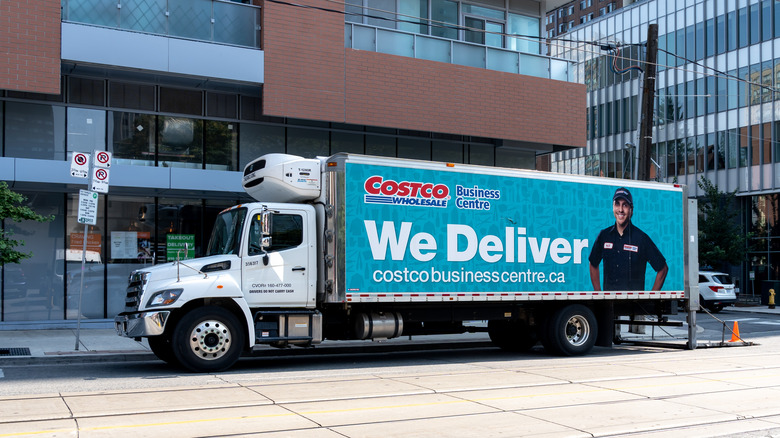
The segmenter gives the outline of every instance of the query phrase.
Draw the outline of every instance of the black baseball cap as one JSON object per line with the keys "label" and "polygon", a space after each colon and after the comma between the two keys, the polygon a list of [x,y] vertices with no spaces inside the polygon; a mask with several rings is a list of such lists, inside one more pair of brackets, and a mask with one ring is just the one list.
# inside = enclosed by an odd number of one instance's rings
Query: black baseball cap
{"label": "black baseball cap", "polygon": [[613,202],[619,199],[623,199],[624,200],[632,207],[633,207],[633,202],[631,193],[625,188],[621,187],[616,190],[613,196]]}

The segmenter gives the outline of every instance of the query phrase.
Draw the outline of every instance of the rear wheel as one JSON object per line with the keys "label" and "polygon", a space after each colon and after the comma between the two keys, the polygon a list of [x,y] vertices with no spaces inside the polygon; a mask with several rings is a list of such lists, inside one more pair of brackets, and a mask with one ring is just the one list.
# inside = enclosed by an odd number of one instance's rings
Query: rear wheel
{"label": "rear wheel", "polygon": [[518,352],[528,351],[538,342],[537,338],[532,328],[523,322],[518,321],[496,320],[492,320],[488,322],[488,334],[493,344],[505,351]]}
{"label": "rear wheel", "polygon": [[216,307],[205,307],[195,309],[184,316],[178,323],[174,331],[172,339],[173,349],[175,357],[181,365],[192,371],[199,372],[212,372],[224,370],[233,365],[240,357],[244,342],[244,333],[241,325],[235,315],[224,308]]}
{"label": "rear wheel", "polygon": [[552,313],[546,323],[546,332],[543,340],[545,348],[552,353],[567,356],[583,355],[589,352],[595,344],[597,336],[597,325],[594,313],[586,306],[576,304],[561,308]]}

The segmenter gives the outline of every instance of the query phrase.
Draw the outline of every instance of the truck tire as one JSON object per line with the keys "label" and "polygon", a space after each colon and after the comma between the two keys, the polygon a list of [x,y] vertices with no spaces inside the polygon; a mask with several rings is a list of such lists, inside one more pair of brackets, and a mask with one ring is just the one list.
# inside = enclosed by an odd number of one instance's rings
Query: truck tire
{"label": "truck tire", "polygon": [[546,333],[542,338],[545,349],[551,353],[566,356],[586,355],[595,344],[597,336],[597,325],[594,313],[586,305],[574,304],[557,309],[547,320],[545,326]]}
{"label": "truck tire", "polygon": [[536,345],[538,341],[534,332],[529,326],[519,321],[491,320],[488,323],[488,333],[492,343],[503,350],[513,352],[524,352],[529,350]]}
{"label": "truck tire", "polygon": [[167,335],[162,335],[158,336],[152,336],[147,338],[147,341],[151,350],[157,358],[171,365],[178,365],[179,363],[174,354],[170,337]]}
{"label": "truck tire", "polygon": [[202,307],[193,310],[183,316],[176,326],[172,338],[174,356],[183,367],[195,372],[213,372],[225,370],[233,365],[239,358],[242,352],[245,336],[240,323],[234,314],[224,308],[216,307]]}

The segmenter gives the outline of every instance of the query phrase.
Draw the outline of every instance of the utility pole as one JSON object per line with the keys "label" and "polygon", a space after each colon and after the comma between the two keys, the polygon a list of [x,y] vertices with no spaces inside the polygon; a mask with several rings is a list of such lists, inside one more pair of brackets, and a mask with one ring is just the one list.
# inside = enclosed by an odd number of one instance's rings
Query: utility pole
{"label": "utility pole", "polygon": [[643,181],[650,181],[651,152],[654,105],[656,80],[658,43],[658,24],[648,24],[647,41],[646,60],[644,72],[644,82],[642,90],[639,139],[637,179]]}

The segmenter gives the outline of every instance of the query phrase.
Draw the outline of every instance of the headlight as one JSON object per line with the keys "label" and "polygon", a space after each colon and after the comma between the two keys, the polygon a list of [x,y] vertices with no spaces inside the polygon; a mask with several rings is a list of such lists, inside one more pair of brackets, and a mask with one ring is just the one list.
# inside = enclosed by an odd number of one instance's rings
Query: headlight
{"label": "headlight", "polygon": [[170,290],[165,290],[154,293],[150,298],[147,303],[147,307],[151,307],[164,306],[172,304],[177,300],[182,293],[184,289],[168,289]]}

